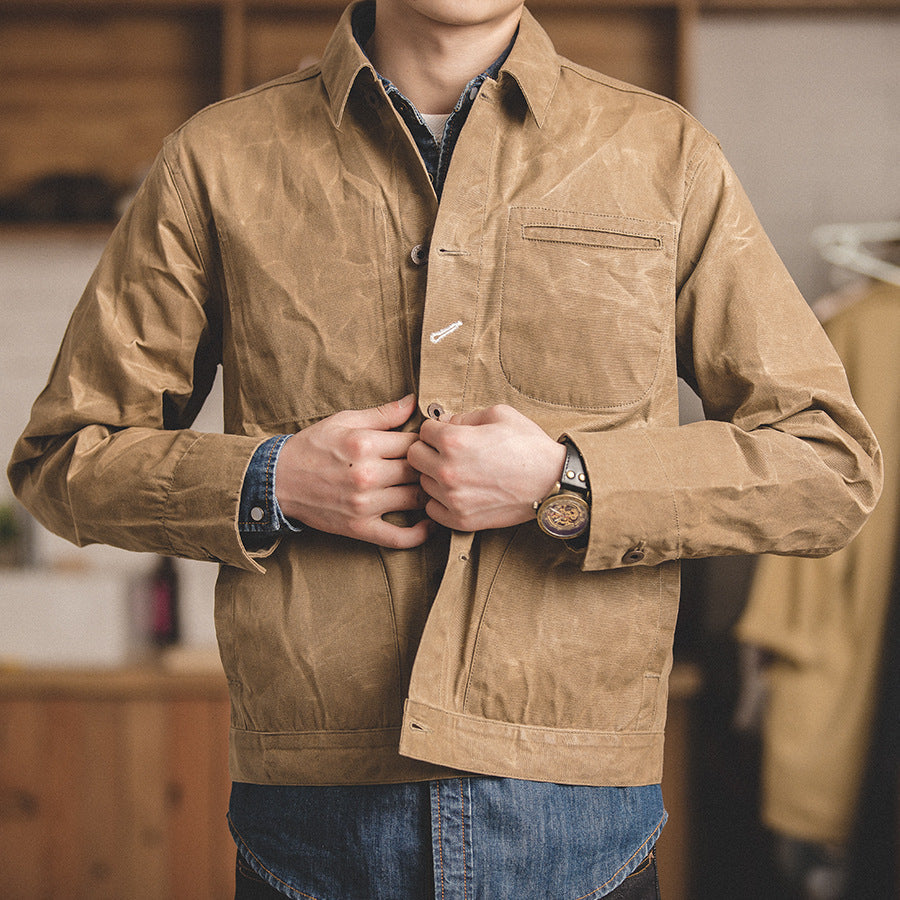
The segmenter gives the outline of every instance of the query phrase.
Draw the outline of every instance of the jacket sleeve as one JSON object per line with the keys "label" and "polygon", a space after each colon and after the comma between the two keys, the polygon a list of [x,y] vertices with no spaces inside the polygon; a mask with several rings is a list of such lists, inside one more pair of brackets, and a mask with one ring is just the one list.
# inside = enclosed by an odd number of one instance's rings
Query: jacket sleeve
{"label": "jacket sleeve", "polygon": [[705,421],[677,427],[639,427],[573,436],[587,463],[592,492],[592,529],[583,564],[588,570],[693,557],[767,553],[824,556],[842,547],[859,531],[878,499],[882,482],[882,462],[877,440],[853,401],[841,362],[771,245],[737,179],[713,141],[688,176],[679,238],[676,279],[676,347],[679,372],[704,402]]}
{"label": "jacket sleeve", "polygon": [[221,293],[213,276],[211,242],[190,222],[165,155],[161,153],[128,212],[114,232],[72,316],[47,385],[34,404],[29,424],[15,447],[8,474],[16,495],[44,526],[76,544],[104,543],[132,550],[220,561],[255,571],[261,568],[243,548],[236,523],[243,474],[261,438],[240,435],[200,433],[189,429],[214,380],[221,347]]}

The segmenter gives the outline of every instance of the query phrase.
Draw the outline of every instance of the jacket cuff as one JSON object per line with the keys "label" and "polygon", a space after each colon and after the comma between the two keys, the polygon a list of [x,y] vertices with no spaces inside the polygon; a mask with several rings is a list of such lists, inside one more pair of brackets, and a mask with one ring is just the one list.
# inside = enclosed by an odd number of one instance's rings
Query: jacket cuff
{"label": "jacket cuff", "polygon": [[582,456],[591,486],[591,523],[582,565],[585,570],[599,570],[638,565],[653,565],[680,557],[680,545],[677,508],[674,494],[661,462],[645,429],[573,434],[569,436]]}
{"label": "jacket cuff", "polygon": [[252,456],[263,441],[259,438],[236,435],[200,434],[188,447],[174,468],[164,507],[164,525],[173,555],[207,560],[235,566],[250,571],[265,572],[243,545],[238,527],[241,488]]}

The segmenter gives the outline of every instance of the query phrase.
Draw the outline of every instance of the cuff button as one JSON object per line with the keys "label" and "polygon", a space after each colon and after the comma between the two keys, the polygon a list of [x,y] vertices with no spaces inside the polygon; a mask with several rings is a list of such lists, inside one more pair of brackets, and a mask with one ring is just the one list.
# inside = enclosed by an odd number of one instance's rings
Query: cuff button
{"label": "cuff button", "polygon": [[638,547],[635,547],[625,553],[622,559],[623,563],[638,563],[644,560],[645,554],[644,550]]}

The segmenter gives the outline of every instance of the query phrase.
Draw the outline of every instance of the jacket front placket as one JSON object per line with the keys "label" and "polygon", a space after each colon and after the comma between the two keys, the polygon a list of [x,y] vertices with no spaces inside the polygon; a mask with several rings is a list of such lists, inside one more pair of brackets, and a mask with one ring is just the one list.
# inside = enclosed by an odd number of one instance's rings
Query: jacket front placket
{"label": "jacket front placket", "polygon": [[[481,88],[459,138],[446,179],[430,245],[421,348],[419,403],[423,416],[445,419],[467,409],[472,354],[476,351],[480,315],[484,305],[479,290],[483,266],[490,266],[496,255],[487,238],[486,224],[495,187],[496,148],[502,134],[499,84],[488,80]],[[477,564],[473,533],[453,532],[446,568],[416,655],[409,697],[437,707],[452,706],[456,690],[467,671],[466,624],[470,617]],[[400,751],[409,755],[428,754],[429,740],[415,740],[425,737],[415,718],[405,720]]]}

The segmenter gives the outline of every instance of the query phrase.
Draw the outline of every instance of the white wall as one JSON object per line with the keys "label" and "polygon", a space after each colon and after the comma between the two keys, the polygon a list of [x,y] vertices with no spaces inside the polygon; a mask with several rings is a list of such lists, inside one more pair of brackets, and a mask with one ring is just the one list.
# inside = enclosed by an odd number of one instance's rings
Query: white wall
{"label": "white wall", "polygon": [[[80,549],[35,525],[33,535],[34,568],[27,572],[0,569],[0,619],[11,624],[0,632],[0,660],[48,662],[54,658],[75,663],[117,664],[130,651],[139,649],[129,616],[138,591],[138,581],[153,565],[156,557],[96,545]],[[4,471],[15,442],[27,422],[31,404],[43,388],[71,312],[100,255],[107,236],[101,231],[35,231],[21,236],[7,229],[0,236],[0,385],[0,457]],[[186,645],[210,648],[215,642],[212,615],[212,592],[217,568],[213,564],[178,561],[182,585],[182,629]],[[197,427],[221,431],[221,401],[218,389],[203,410]],[[64,589],[71,616],[64,618],[55,613]],[[13,498],[5,476],[0,483],[0,502]]]}
{"label": "white wall", "polygon": [[900,219],[900,15],[867,13],[815,14],[731,14],[703,16],[696,43],[697,58],[695,99],[692,110],[717,137],[748,192],[762,222],[808,301],[831,288],[829,268],[809,245],[810,232],[819,224]]}

